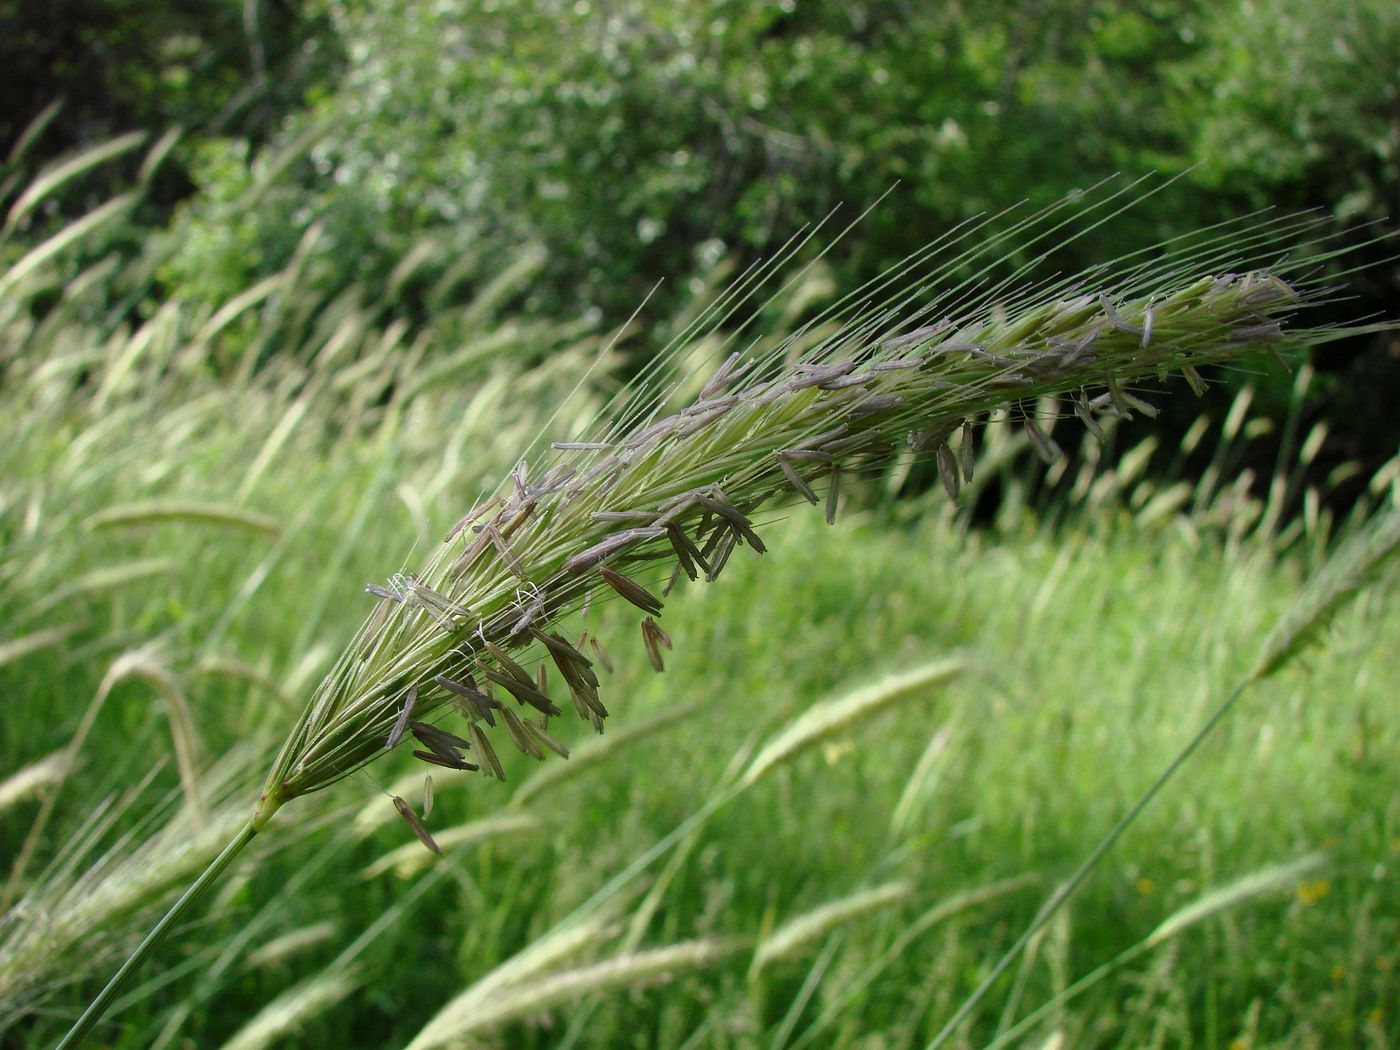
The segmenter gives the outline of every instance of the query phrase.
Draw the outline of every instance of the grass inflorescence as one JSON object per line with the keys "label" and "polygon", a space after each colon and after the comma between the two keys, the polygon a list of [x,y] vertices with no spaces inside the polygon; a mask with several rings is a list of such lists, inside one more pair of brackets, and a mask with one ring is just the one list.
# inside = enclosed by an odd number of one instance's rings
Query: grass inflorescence
{"label": "grass inflorescence", "polygon": [[[880,469],[910,447],[932,453],[951,496],[972,473],[972,427],[1010,405],[1035,446],[1052,459],[1059,453],[1029,407],[1048,394],[1068,395],[1091,430],[1099,417],[1156,413],[1132,388],[1145,379],[1180,372],[1198,387],[1202,368],[1267,350],[1278,355],[1336,335],[1302,324],[1301,312],[1327,294],[1281,260],[1275,269],[1233,272],[1239,257],[1214,244],[1126,270],[1115,282],[1105,272],[1016,294],[1001,286],[951,297],[901,271],[826,316],[815,342],[806,330],[760,354],[731,353],[680,411],[663,411],[661,400],[601,421],[598,433],[559,443],[534,462],[522,458],[508,478],[462,518],[423,567],[366,587],[378,605],[305,709],[267,777],[255,823],[260,827],[282,803],[340,780],[401,740],[408,715],[421,722],[451,705],[467,720],[471,734],[419,753],[429,762],[500,775],[484,725],[533,758],[561,749],[547,727],[569,707],[600,730],[607,711],[584,639],[566,639],[552,624],[601,595],[638,607],[644,645],[658,671],[671,640],[655,620],[680,577],[714,581],[737,548],[766,549],[757,529],[764,515],[800,496],[812,503],[823,485],[828,522],[837,514],[842,474]],[[551,694],[550,673],[564,684]]]}

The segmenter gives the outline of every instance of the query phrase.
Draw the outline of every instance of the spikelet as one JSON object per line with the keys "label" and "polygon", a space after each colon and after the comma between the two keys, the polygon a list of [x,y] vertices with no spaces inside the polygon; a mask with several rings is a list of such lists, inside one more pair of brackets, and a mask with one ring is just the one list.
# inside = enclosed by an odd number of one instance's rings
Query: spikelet
{"label": "spikelet", "polygon": [[441,848],[426,829],[412,809],[402,797],[395,795],[393,799],[393,803],[400,816],[409,826],[415,835],[424,846],[434,854],[439,855],[443,852]]}
{"label": "spikelet", "polygon": [[542,825],[538,817],[522,813],[511,813],[486,818],[440,831],[433,838],[438,848],[432,853],[425,852],[418,844],[410,842],[396,848],[368,865],[361,874],[364,879],[374,878],[390,871],[403,878],[410,877],[432,863],[435,854],[462,848],[499,837],[538,832]]}
{"label": "spikelet", "polygon": [[391,730],[385,745],[386,749],[392,749],[399,743],[408,727],[416,699],[417,691],[416,687],[410,687],[405,696],[403,706]]}

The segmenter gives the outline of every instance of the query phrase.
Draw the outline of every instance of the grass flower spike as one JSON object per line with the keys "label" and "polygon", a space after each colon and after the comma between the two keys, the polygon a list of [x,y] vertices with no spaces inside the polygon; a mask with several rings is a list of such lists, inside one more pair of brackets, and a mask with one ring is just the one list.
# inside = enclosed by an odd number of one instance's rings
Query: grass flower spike
{"label": "grass flower spike", "polygon": [[[481,746],[489,728],[532,757],[563,751],[546,728],[567,707],[601,731],[606,712],[593,659],[551,625],[596,595],[616,597],[638,607],[643,642],[657,670],[672,639],[658,626],[664,595],[680,578],[715,580],[736,548],[766,549],[758,531],[764,514],[796,499],[825,503],[828,521],[836,514],[841,476],[886,465],[907,448],[932,453],[950,495],[971,475],[971,427],[998,408],[1021,413],[1028,435],[1049,457],[1057,453],[1027,407],[1048,394],[1068,395],[1091,428],[1099,416],[1156,415],[1132,387],[1143,380],[1180,372],[1198,386],[1200,368],[1255,353],[1291,351],[1332,334],[1291,323],[1318,295],[1288,267],[1232,272],[1237,257],[1206,253],[1130,269],[1116,286],[1102,274],[1016,295],[999,286],[950,304],[922,280],[900,292],[891,280],[848,302],[843,314],[821,318],[821,338],[799,351],[816,324],[762,354],[731,353],[692,402],[678,410],[623,413],[599,434],[557,444],[532,464],[523,459],[502,486],[463,518],[424,568],[366,588],[378,606],[306,707],[267,778],[255,822],[259,827],[286,801],[337,782],[412,733],[428,747],[414,753],[430,763],[500,775],[493,755]],[[424,722],[449,707],[461,714],[468,736],[433,729]],[[563,684],[551,695],[545,667]]]}

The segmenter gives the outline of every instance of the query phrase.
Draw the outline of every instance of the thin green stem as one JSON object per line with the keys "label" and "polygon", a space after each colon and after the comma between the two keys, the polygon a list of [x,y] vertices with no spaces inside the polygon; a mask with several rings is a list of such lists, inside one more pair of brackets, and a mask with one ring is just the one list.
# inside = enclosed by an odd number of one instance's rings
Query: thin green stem
{"label": "thin green stem", "polygon": [[1096,968],[1061,991],[1001,1033],[981,1050],[998,1050],[1026,1032],[1050,1012],[1062,1006],[1156,945],[1152,942],[1144,939]]}
{"label": "thin green stem", "polygon": [[1046,901],[1029,925],[928,1045],[926,1050],[936,1050],[948,1040],[1020,954],[1035,935],[1078,889],[1107,853],[1234,707],[1254,679],[1250,678],[1236,687],[1150,786],[1096,846],[1069,878]]}
{"label": "thin green stem", "polygon": [[193,904],[201,898],[257,833],[258,829],[251,820],[209,865],[151,930],[89,1006],[57,1046],[55,1050],[69,1050],[80,1045],[85,1037],[102,1017],[136,972]]}

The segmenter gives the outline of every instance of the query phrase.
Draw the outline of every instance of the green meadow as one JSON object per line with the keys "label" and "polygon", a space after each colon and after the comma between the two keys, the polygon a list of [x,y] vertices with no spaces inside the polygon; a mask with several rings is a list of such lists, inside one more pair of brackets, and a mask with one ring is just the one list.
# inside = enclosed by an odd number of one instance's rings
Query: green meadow
{"label": "green meadow", "polygon": [[218,0],[208,3],[9,4],[0,59],[11,78],[0,111],[0,1050],[321,1050],[1138,1050],[1387,1050],[1400,1046],[1400,568],[1396,78],[1400,9],[1392,0],[1229,0],[760,3],[753,0]]}
{"label": "green meadow", "polygon": [[[505,783],[389,755],[332,788],[292,803],[158,950],[95,1034],[110,1047],[925,1047],[933,1042],[1058,890],[1254,667],[1275,625],[1372,509],[1394,505],[1394,470],[1376,475],[1354,514],[1335,521],[1323,491],[1295,481],[1321,441],[1289,420],[1272,485],[1233,481],[1241,450],[1279,424],[1253,413],[1248,388],[1226,415],[1191,427],[1180,454],[1211,451],[1204,473],[1143,470],[1159,443],[1146,419],[1113,427],[1109,447],[1045,469],[1021,431],[995,420],[982,432],[977,474],[955,506],[938,490],[893,498],[899,472],[845,485],[833,527],[804,504],[762,518],[768,553],[740,550],[714,585],[681,583],[666,601],[664,673],[653,670],[631,607],[602,599],[565,627],[597,636],[607,733],[568,717],[550,729],[573,754],[541,763],[502,747]],[[274,748],[375,601],[363,588],[407,569],[532,443],[576,432],[608,399],[609,334],[503,316],[497,289],[440,315],[412,346],[374,324],[365,297],[306,304],[289,270],[256,330],[266,344],[258,367],[210,368],[229,332],[246,329],[267,288],[215,311],[170,302],[140,323],[113,322],[103,264],[56,284],[61,245],[22,256],[8,271],[0,414],[0,851],[7,883],[0,933],[0,1042],[13,1047],[53,1045],[155,918],[249,816]],[[1393,777],[1400,736],[1394,575],[1383,570],[1278,672],[1255,684],[945,1037],[945,1046],[1386,1047],[1400,1034],[1400,810]],[[394,813],[393,794],[422,813],[429,770],[435,858]],[[1074,450],[1083,432],[1071,417],[1053,435]]]}

